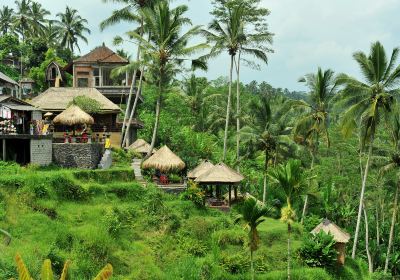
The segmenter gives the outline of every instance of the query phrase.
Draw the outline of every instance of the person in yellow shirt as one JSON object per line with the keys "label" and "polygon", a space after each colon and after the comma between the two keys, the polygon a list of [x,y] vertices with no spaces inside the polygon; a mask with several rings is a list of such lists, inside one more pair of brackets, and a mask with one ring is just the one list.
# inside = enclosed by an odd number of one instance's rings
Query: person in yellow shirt
{"label": "person in yellow shirt", "polygon": [[107,135],[105,141],[105,149],[110,149],[111,148],[111,144],[110,135]]}

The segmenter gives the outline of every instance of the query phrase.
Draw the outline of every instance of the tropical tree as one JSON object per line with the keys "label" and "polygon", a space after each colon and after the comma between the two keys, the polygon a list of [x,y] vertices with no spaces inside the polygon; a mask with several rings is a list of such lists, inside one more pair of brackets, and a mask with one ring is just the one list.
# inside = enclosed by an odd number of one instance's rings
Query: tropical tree
{"label": "tropical tree", "polygon": [[13,22],[13,29],[21,36],[23,44],[25,41],[26,36],[30,34],[31,32],[31,28],[33,28],[35,24],[32,18],[31,7],[31,1],[29,0],[19,0],[21,1],[16,0],[15,2],[16,6],[15,15],[14,13]]}
{"label": "tropical tree", "polygon": [[358,64],[364,77],[365,83],[345,74],[338,75],[338,83],[344,86],[341,95],[341,100],[338,105],[348,107],[342,118],[342,130],[345,135],[349,135],[354,129],[358,125],[360,132],[360,145],[363,149],[368,146],[367,158],[363,172],[358,213],[352,252],[352,258],[355,258],[356,250],[358,243],[359,232],[363,206],[366,182],[368,177],[368,173],[371,163],[371,157],[373,150],[373,146],[377,129],[381,121],[386,121],[392,112],[393,105],[396,103],[395,95],[398,91],[398,84],[400,80],[400,65],[396,66],[399,50],[398,48],[393,49],[390,59],[388,60],[385,49],[380,42],[374,42],[371,46],[369,55],[362,52],[357,52],[352,55]]}
{"label": "tropical tree", "polygon": [[[138,32],[141,37],[143,37],[145,31],[144,26],[144,19],[142,11],[145,9],[152,9],[159,0],[102,0],[105,2],[113,1],[125,5],[120,9],[114,10],[111,16],[100,23],[100,29],[103,30],[108,27],[116,24],[122,22],[134,23],[135,24],[139,23],[140,26]],[[130,124],[134,116],[141,91],[141,87],[143,79],[144,71],[143,66],[140,72],[139,87],[137,88],[134,102],[132,105],[132,97],[135,89],[138,70],[137,63],[139,62],[141,46],[141,43],[139,42],[136,53],[136,61],[132,64],[117,70],[118,73],[134,67],[131,86],[125,111],[122,129],[121,146],[124,146],[125,142],[128,146],[128,139]]]}
{"label": "tropical tree", "polygon": [[245,200],[243,204],[239,209],[239,214],[237,218],[236,217],[236,222],[243,221],[245,225],[245,227],[249,229],[249,243],[251,266],[251,270],[252,280],[255,276],[254,266],[254,262],[253,257],[254,253],[258,248],[260,240],[257,228],[261,223],[265,221],[264,217],[269,213],[270,209],[263,204],[262,204],[253,197],[250,197]]}
{"label": "tropical tree", "polygon": [[12,29],[12,25],[14,14],[14,10],[10,8],[7,6],[3,6],[1,10],[0,8],[0,34],[5,35],[11,31]]}
{"label": "tropical tree", "polygon": [[308,179],[301,167],[301,162],[297,160],[290,159],[287,163],[283,164],[279,164],[274,170],[271,170],[270,175],[271,179],[277,184],[284,193],[286,197],[287,202],[286,207],[281,208],[281,220],[288,224],[288,279],[290,279],[291,267],[290,269],[291,242],[290,238],[291,230],[291,226],[294,221],[296,217],[296,213],[292,206],[293,198],[306,194],[310,191],[308,183],[309,177]]}
{"label": "tropical tree", "polygon": [[90,34],[90,31],[87,26],[88,21],[80,16],[77,10],[67,6],[64,13],[59,13],[56,15],[60,20],[59,24],[61,35],[62,33],[61,40],[61,45],[66,48],[68,48],[73,54],[74,50],[74,47],[77,47],[79,51],[80,49],[78,42],[80,40],[85,41],[83,42],[88,43],[86,36],[85,38],[85,33]]}
{"label": "tropical tree", "polygon": [[47,42],[47,46],[51,48],[55,48],[58,44],[58,43],[60,36],[60,28],[57,21],[51,20],[49,20],[44,27],[43,32],[43,37],[46,41]]}
{"label": "tropical tree", "polygon": [[230,58],[229,83],[226,112],[224,136],[223,161],[227,160],[226,159],[229,122],[230,116],[232,92],[232,84],[234,64],[235,59],[240,47],[241,42],[243,42],[245,38],[244,29],[244,23],[243,19],[244,15],[244,9],[242,5],[236,5],[236,6],[228,8],[227,12],[228,16],[219,20],[215,19],[210,23],[207,30],[202,30],[202,32],[206,37],[208,41],[214,44],[209,55],[205,56],[205,58],[211,58],[220,54],[224,51],[228,51]]}
{"label": "tropical tree", "polygon": [[[313,170],[320,139],[322,138],[328,147],[330,146],[330,140],[328,131],[329,125],[329,117],[331,106],[331,101],[337,92],[337,87],[336,78],[333,71],[330,69],[324,71],[319,67],[316,74],[310,73],[299,79],[299,82],[305,83],[309,90],[309,101],[301,100],[292,101],[292,107],[303,109],[303,113],[299,120],[297,121],[293,130],[294,138],[296,142],[304,145],[308,150],[311,156],[311,162],[310,169]],[[306,194],[301,219],[301,223],[303,223],[308,203],[308,196]]]}
{"label": "tropical tree", "polygon": [[181,36],[183,27],[192,23],[189,18],[184,17],[184,13],[188,10],[187,6],[183,5],[178,6],[174,9],[170,9],[168,1],[162,1],[155,5],[154,9],[145,9],[143,12],[143,17],[146,28],[151,35],[147,41],[137,31],[132,31],[127,33],[131,38],[141,44],[143,61],[140,63],[146,66],[151,74],[149,78],[153,83],[157,85],[158,93],[156,104],[156,113],[150,150],[147,156],[151,155],[156,140],[160,114],[162,98],[166,88],[170,85],[171,79],[178,70],[175,65],[181,64],[186,60],[191,60],[193,66],[205,68],[205,64],[199,60],[192,60],[189,57],[197,52],[205,49],[207,45],[202,43],[191,46],[187,46],[188,41],[200,31],[200,26],[195,26],[190,28]]}
{"label": "tropical tree", "polygon": [[[283,148],[289,148],[292,142],[289,136],[291,129],[286,124],[286,115],[281,113],[284,107],[286,107],[287,99],[280,96],[273,96],[266,94],[261,94],[260,97],[252,101],[248,108],[252,119],[251,123],[241,129],[241,133],[243,140],[247,147],[259,150],[264,152],[263,189],[263,202],[265,205],[267,189],[267,178],[269,163],[272,157],[276,158],[279,152]],[[275,112],[272,112],[272,107],[274,107]]]}
{"label": "tropical tree", "polygon": [[45,25],[48,21],[45,17],[51,13],[48,10],[44,9],[40,3],[36,2],[32,2],[30,9],[31,17],[32,22],[33,22],[32,30],[32,34],[31,35],[35,37],[39,37],[40,35],[44,35],[44,31],[46,27]]}

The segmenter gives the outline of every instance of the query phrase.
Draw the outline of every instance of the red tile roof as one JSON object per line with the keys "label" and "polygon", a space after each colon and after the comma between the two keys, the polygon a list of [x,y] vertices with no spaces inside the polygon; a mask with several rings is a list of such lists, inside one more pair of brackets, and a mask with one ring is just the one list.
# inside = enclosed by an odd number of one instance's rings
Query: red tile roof
{"label": "red tile roof", "polygon": [[91,51],[91,52],[87,54],[82,56],[74,61],[74,63],[117,63],[124,64],[128,63],[128,60],[120,56],[107,47],[103,45],[103,46],[98,47]]}

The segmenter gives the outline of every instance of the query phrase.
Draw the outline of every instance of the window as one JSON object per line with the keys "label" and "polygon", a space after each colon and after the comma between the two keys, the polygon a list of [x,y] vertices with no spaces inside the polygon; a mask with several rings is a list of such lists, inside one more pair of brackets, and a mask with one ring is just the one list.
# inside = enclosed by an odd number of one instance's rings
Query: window
{"label": "window", "polygon": [[56,71],[56,69],[57,68],[53,67],[51,69],[51,79],[54,80],[55,80],[57,76]]}
{"label": "window", "polygon": [[88,78],[78,78],[77,81],[77,86],[80,87],[88,87]]}
{"label": "window", "polygon": [[85,71],[79,71],[78,70],[77,75],[85,75],[83,76],[89,75],[89,72]]}
{"label": "window", "polygon": [[93,73],[94,85],[96,86],[100,86],[100,80],[101,80],[99,68],[95,68],[93,69]]}

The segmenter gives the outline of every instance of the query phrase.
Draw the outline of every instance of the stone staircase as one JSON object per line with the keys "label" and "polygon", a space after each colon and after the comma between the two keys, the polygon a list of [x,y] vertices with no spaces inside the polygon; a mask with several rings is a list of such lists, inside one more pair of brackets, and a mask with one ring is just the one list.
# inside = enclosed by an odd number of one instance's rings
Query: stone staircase
{"label": "stone staircase", "polygon": [[142,175],[141,170],[141,159],[138,159],[136,158],[132,160],[132,162],[131,166],[134,171],[135,178],[138,182],[143,184],[144,185],[145,185],[145,181]]}
{"label": "stone staircase", "polygon": [[111,150],[107,149],[104,153],[101,159],[99,165],[98,163],[98,168],[101,169],[109,169],[111,167],[112,163],[112,155]]}

